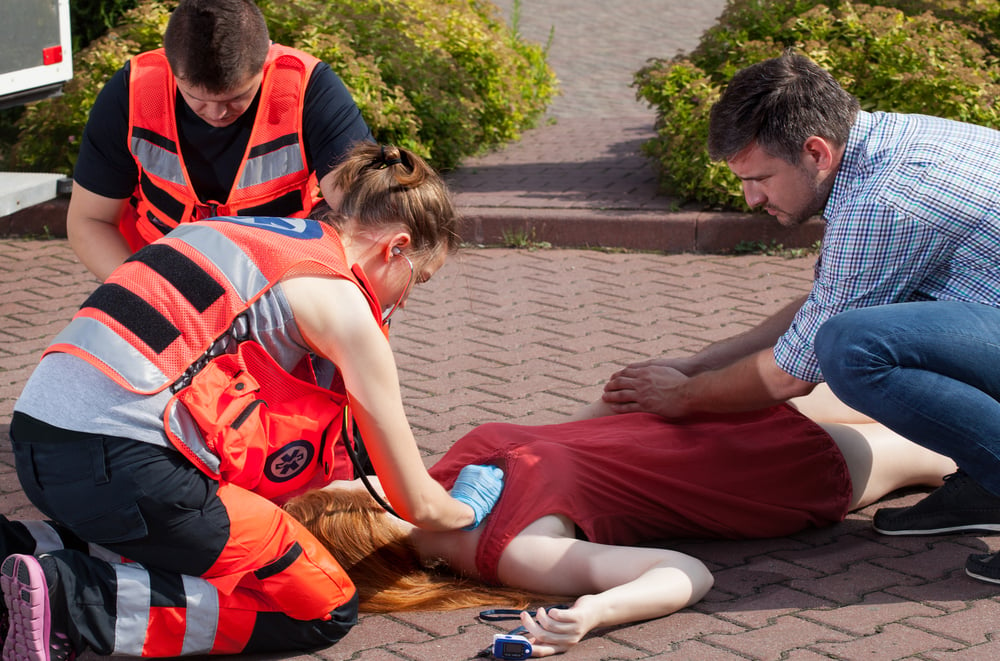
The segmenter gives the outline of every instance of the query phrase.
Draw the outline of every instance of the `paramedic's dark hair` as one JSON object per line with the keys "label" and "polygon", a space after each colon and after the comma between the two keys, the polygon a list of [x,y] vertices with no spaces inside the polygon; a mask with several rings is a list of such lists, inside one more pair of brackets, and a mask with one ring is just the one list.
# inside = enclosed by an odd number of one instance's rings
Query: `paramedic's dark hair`
{"label": "paramedic's dark hair", "polygon": [[164,38],[165,53],[174,75],[188,84],[216,93],[232,91],[250,76],[262,71],[270,45],[270,40],[267,25],[259,8],[249,0],[181,0],[169,19]]}
{"label": "paramedic's dark hair", "polygon": [[839,146],[845,144],[860,106],[857,98],[843,89],[831,74],[806,57],[788,50],[780,56],[751,65],[737,72],[710,113],[708,145],[709,155],[714,160],[729,160],[754,143],[771,155],[792,163],[798,163],[805,140],[811,136],[822,137]]}

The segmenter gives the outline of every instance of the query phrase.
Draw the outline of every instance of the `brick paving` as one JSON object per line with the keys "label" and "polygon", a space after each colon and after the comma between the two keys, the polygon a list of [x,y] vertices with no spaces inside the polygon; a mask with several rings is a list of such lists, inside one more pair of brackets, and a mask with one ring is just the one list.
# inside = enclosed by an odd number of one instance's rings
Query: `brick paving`
{"label": "brick paving", "polygon": [[[536,424],[551,423],[599,395],[601,383],[619,365],[660,352],[680,354],[751,326],[810,287],[811,258],[610,252],[569,249],[528,251],[471,247],[458,255],[429,283],[417,288],[394,328],[392,342],[397,355],[408,414],[428,465],[475,424],[497,420]],[[577,661],[672,658],[705,660],[768,659],[1000,659],[998,590],[967,578],[961,569],[968,553],[1000,549],[995,538],[968,535],[901,539],[878,536],[870,529],[871,506],[833,527],[776,539],[735,542],[678,541],[669,545],[702,558],[716,575],[716,586],[700,604],[666,618],[599,632],[566,656]],[[0,512],[13,517],[40,518],[18,487],[5,432],[13,404],[40,353],[95,285],[63,240],[4,239],[0,241],[0,428]],[[324,660],[467,660],[488,643],[497,627],[477,622],[474,610],[368,616],[340,643],[322,652],[281,658]],[[914,503],[924,492],[911,491],[882,502]]]}
{"label": "brick paving", "polygon": [[[466,237],[472,243],[495,244],[510,236],[567,247],[609,246],[673,252],[730,250],[740,242],[762,241],[792,247],[811,246],[823,233],[817,222],[793,229],[783,228],[770,217],[708,211],[660,193],[654,168],[640,152],[641,144],[654,136],[655,111],[636,99],[632,75],[652,57],[667,58],[696,46],[702,32],[713,23],[725,5],[724,0],[520,0],[519,31],[525,38],[549,46],[549,59],[562,88],[537,128],[526,131],[521,140],[498,151],[468,160],[448,177],[470,222]],[[495,1],[505,19],[512,20],[516,0]]]}
{"label": "brick paving", "polygon": [[[792,234],[756,218],[678,210],[673,200],[657,194],[651,168],[638,154],[639,144],[652,135],[652,112],[634,100],[630,75],[648,58],[691,48],[722,8],[723,0],[545,0],[521,0],[521,30],[529,38],[542,42],[555,25],[550,58],[565,91],[553,104],[545,122],[506,149],[468,161],[448,177],[470,221],[469,247],[415,293],[392,332],[408,414],[428,465],[473,425],[488,421],[555,422],[581,404],[596,398],[607,375],[629,361],[663,353],[680,355],[749,327],[809,288],[813,259],[695,253],[730,248],[736,240],[775,240],[786,245],[809,244],[818,232],[816,225]],[[735,542],[677,541],[669,545],[702,558],[715,573],[716,585],[701,603],[666,618],[597,632],[563,658],[580,661],[649,659],[734,660],[900,659],[982,661],[1000,658],[1000,603],[994,588],[967,578],[961,568],[968,553],[1000,550],[1000,540],[989,536],[881,537],[870,530],[874,506],[853,514],[837,526],[776,539]],[[40,517],[19,489],[5,432],[13,404],[41,352],[95,285],[64,241],[6,238],[0,246],[0,513],[23,518]],[[268,658],[379,661],[469,660],[501,628],[476,621],[474,610],[367,616],[340,644],[313,654]],[[496,243],[504,231],[563,247],[536,251],[477,247]],[[910,491],[885,499],[879,506],[915,503],[924,492]],[[651,253],[578,249],[596,245],[646,249]],[[513,0],[497,2],[509,18]]]}

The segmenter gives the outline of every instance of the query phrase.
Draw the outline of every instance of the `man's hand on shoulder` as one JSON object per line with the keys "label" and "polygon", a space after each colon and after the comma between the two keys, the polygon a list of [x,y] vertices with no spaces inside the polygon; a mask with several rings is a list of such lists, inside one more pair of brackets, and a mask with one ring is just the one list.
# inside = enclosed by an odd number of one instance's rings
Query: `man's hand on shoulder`
{"label": "man's hand on shoulder", "polygon": [[687,413],[681,393],[681,388],[690,378],[673,365],[673,361],[666,359],[656,359],[633,364],[613,374],[605,386],[602,398],[616,413],[643,412],[653,413],[670,418],[683,416]]}

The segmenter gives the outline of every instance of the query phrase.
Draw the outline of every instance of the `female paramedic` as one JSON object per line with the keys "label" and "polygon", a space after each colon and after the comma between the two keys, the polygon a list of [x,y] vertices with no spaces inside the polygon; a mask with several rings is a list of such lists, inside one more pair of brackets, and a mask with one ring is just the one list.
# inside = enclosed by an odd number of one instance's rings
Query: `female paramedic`
{"label": "female paramedic", "polygon": [[[393,356],[384,329],[415,283],[426,282],[457,246],[457,216],[443,181],[422,159],[405,150],[365,143],[357,145],[335,172],[340,206],[324,220],[227,217],[184,225],[129,258],[89,298],[45,352],[17,402],[10,431],[18,476],[29,499],[61,530],[88,543],[42,555],[43,545],[6,543],[0,579],[11,621],[3,658],[64,659],[88,648],[101,655],[163,656],[288,651],[325,647],[337,641],[357,622],[357,595],[351,579],[323,546],[278,504],[290,494],[352,474],[343,463],[338,439],[348,404],[368,446],[371,460],[392,505],[412,524],[437,532],[477,526],[498,498],[503,474],[494,467],[469,466],[450,493],[428,475],[405,415]],[[90,544],[101,547],[100,558],[84,552]]]}
{"label": "female paramedic", "polygon": [[[484,525],[473,531],[436,532],[421,530],[389,515],[356,483],[339,483],[295,497],[284,506],[315,533],[356,580],[362,612],[461,608],[509,603],[522,607],[533,601],[565,599],[567,605],[520,614],[534,657],[564,652],[592,629],[663,616],[700,600],[713,585],[706,567],[693,557],[669,549],[633,546],[677,538],[754,538],[787,535],[809,527],[830,525],[843,519],[849,509],[866,506],[894,489],[916,485],[938,486],[955,467],[954,461],[909,442],[876,422],[819,424],[787,405],[761,411],[669,421],[652,414],[634,413],[541,426],[488,423],[463,436],[429,471],[444,484],[452,484],[465,464],[494,464],[504,469],[505,490]],[[841,419],[834,402],[811,402],[802,408],[826,419]]]}

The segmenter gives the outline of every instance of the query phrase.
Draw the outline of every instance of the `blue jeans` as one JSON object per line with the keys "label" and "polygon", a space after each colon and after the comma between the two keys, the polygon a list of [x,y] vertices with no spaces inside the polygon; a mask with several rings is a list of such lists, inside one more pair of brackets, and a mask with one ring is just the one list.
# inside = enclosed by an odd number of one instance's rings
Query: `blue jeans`
{"label": "blue jeans", "polygon": [[1000,309],[977,303],[929,301],[894,304],[847,311],[827,321],[816,336],[815,349],[823,375],[834,393],[849,406],[864,413],[916,443],[950,457],[981,486],[1000,496]]}

